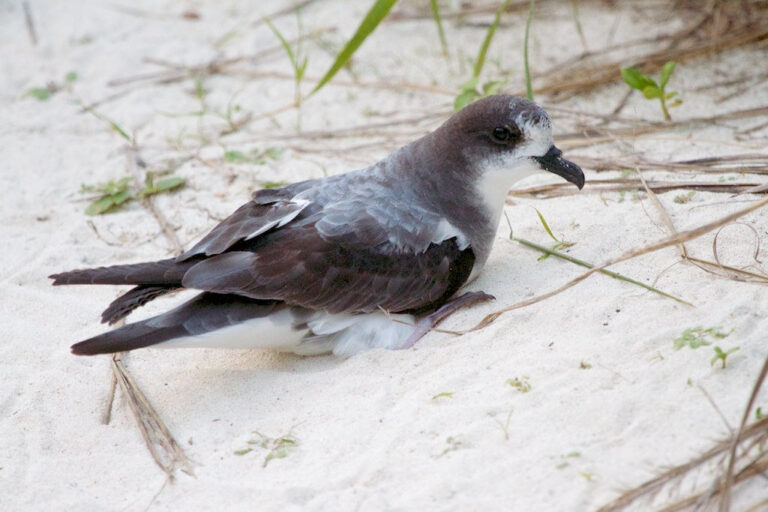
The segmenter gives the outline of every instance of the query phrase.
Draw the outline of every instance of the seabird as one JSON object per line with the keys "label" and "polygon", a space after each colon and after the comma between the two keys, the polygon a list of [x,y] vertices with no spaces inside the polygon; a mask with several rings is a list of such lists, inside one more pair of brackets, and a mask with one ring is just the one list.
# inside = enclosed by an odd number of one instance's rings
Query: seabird
{"label": "seabird", "polygon": [[350,355],[369,348],[406,349],[454,309],[493,297],[480,292],[455,294],[478,275],[490,254],[509,187],[519,180],[542,170],[557,174],[582,189],[585,175],[577,165],[562,158],[561,151],[554,146],[550,116],[535,103],[518,97],[497,94],[470,104],[434,131],[364,169],[255,192],[248,201],[180,257],[150,262],[70,271],[50,276],[54,285],[87,284],[135,285],[103,311],[102,322],[113,324],[154,298],[183,288],[202,292],[166,313],[117,328],[71,346],[73,354],[90,355],[126,351],[144,347],[214,347],[274,349],[305,355],[332,352],[338,355]]}

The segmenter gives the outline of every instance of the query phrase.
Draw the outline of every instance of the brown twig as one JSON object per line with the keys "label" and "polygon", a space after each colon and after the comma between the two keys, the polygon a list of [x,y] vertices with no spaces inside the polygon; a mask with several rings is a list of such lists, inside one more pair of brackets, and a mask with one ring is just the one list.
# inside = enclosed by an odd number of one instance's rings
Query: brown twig
{"label": "brown twig", "polygon": [[124,394],[135,417],[141,433],[153,458],[158,465],[171,479],[176,469],[180,469],[189,475],[194,475],[192,464],[165,425],[124,365],[118,353],[112,359],[112,367],[113,373]]}
{"label": "brown twig", "polygon": [[[660,491],[670,483],[681,478],[719,456],[726,455],[733,442],[730,438],[719,442],[702,454],[680,465],[674,467],[630,490],[623,493],[618,497],[599,508],[597,512],[615,512],[623,509],[642,497],[650,496]],[[768,418],[764,418],[744,428],[741,437],[742,441],[753,439],[759,442],[764,439],[768,430]],[[704,493],[698,493],[663,510],[678,510],[697,502]],[[759,468],[753,467],[752,471],[756,472]]]}
{"label": "brown twig", "polygon": [[[656,207],[669,231],[669,236],[677,236],[678,233],[669,214],[660,201],[653,190],[649,186],[639,168],[634,168],[652,204]],[[684,243],[681,242],[678,246],[681,257],[685,259],[688,255],[687,250]]]}
{"label": "brown twig", "polygon": [[[719,512],[728,512],[730,505],[731,488],[734,481],[734,469],[736,462],[736,449],[745,431],[747,421],[751,413],[760,390],[768,374],[768,357],[766,357],[760,373],[754,385],[743,414],[739,428],[730,445],[729,460],[723,484],[722,492],[720,495],[719,508]],[[768,463],[764,465],[768,468]]]}
{"label": "brown twig", "polygon": [[690,230],[679,232],[677,236],[668,237],[648,246],[640,247],[627,252],[587,271],[556,289],[551,291],[511,305],[487,315],[473,327],[464,331],[464,333],[476,331],[485,328],[496,320],[504,313],[540,302],[565,291],[603,269],[616,264],[653,252],[697,238],[735,220],[744,216],[768,204],[768,198],[764,198],[745,208],[714,221]]}
{"label": "brown twig", "polygon": [[28,1],[22,1],[22,6],[24,14],[25,22],[28,34],[31,41],[35,47],[38,43],[38,39],[37,35],[33,16]]}

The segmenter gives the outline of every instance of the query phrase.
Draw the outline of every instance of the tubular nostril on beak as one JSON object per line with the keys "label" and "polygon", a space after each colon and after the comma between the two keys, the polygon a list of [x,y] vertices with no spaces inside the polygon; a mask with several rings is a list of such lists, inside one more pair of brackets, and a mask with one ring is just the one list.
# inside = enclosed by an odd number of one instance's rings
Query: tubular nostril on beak
{"label": "tubular nostril on beak", "polygon": [[562,151],[558,148],[556,146],[552,145],[544,156],[543,158],[556,158],[561,156],[562,155]]}

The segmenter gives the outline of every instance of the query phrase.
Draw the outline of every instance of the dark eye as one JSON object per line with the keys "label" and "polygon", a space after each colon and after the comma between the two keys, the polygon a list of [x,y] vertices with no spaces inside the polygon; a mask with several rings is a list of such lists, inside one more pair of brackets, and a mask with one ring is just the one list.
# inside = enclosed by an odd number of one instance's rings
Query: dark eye
{"label": "dark eye", "polygon": [[508,127],[496,127],[493,131],[491,135],[491,139],[495,142],[501,144],[509,143],[508,142],[516,136]]}

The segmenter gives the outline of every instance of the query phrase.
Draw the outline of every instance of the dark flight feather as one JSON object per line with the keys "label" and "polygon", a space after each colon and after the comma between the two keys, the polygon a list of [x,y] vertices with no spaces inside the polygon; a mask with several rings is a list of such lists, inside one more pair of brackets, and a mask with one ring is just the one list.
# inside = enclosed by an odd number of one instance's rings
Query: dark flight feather
{"label": "dark flight feather", "polygon": [[103,312],[101,318],[102,323],[113,324],[127,316],[136,309],[142,306],[158,297],[179,289],[178,287],[156,286],[139,285],[126,292],[113,301]]}
{"label": "dark flight feather", "polygon": [[173,258],[151,262],[74,270],[48,276],[54,280],[53,285],[100,284],[120,285],[125,284],[138,284],[162,286],[171,286],[180,284],[185,272],[194,265],[194,261],[177,263]]}
{"label": "dark flight feather", "polygon": [[252,319],[267,316],[286,306],[274,301],[259,301],[241,297],[202,293],[169,312],[104,333],[71,346],[72,353],[79,355],[94,355],[132,350],[157,344],[172,339],[203,334],[240,323]]}

